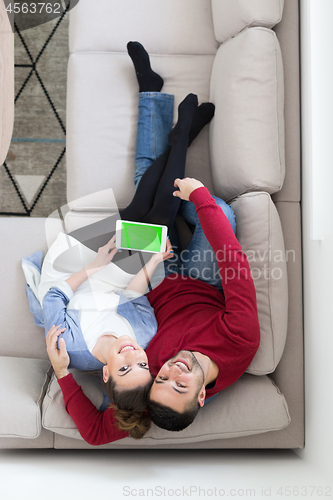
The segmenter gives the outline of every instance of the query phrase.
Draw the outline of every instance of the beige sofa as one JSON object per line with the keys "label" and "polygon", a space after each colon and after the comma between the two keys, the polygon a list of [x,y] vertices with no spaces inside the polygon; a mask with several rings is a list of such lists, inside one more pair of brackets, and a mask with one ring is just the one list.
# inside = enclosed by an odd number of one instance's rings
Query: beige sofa
{"label": "beige sofa", "polygon": [[[93,448],[82,440],[73,422],[64,409],[61,392],[47,360],[44,332],[34,324],[24,292],[25,286],[20,259],[39,249],[47,250],[59,231],[73,229],[103,217],[126,205],[133,195],[134,154],[137,113],[137,85],[134,72],[126,51],[127,40],[140,40],[150,52],[153,66],[165,79],[164,91],[175,94],[175,108],[188,92],[197,92],[200,102],[211,100],[217,105],[214,119],[190,148],[187,163],[187,175],[199,178],[212,192],[231,203],[236,214],[237,236],[248,256],[256,288],[261,335],[259,351],[245,374],[200,411],[194,424],[177,434],[153,427],[139,442],[129,438],[99,448],[304,448],[304,419],[300,187],[299,71],[298,48],[298,0],[164,0],[157,3],[149,0],[134,3],[130,0],[99,0],[98,9],[92,10],[90,0],[81,0],[70,14],[70,51],[67,94],[67,189],[68,205],[46,219],[0,218],[2,239],[0,263],[3,282],[0,345],[0,370],[2,378],[0,420],[0,446],[4,448]],[[91,375],[73,370],[74,376],[97,407],[102,403],[102,393],[99,380]]]}

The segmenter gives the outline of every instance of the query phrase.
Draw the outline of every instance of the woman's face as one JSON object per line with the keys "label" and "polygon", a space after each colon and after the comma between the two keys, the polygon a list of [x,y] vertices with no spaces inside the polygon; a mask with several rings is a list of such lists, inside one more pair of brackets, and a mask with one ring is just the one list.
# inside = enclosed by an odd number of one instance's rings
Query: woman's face
{"label": "woman's face", "polygon": [[110,374],[117,385],[128,389],[147,384],[152,379],[149,371],[148,360],[146,353],[130,336],[121,336],[114,342],[110,351],[107,363],[103,369],[103,378],[106,383]]}

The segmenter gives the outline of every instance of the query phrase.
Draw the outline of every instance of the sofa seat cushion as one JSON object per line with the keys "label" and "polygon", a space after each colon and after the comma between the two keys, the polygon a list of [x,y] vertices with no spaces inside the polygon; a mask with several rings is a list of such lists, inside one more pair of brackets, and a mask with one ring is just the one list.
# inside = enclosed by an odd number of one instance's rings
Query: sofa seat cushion
{"label": "sofa seat cushion", "polygon": [[87,212],[79,211],[69,211],[66,215],[65,222],[67,231],[70,232],[85,226],[92,224],[110,216],[116,213],[111,211],[106,212],[100,211],[85,211]]}
{"label": "sofa seat cushion", "polygon": [[[256,290],[258,312],[261,334],[260,346],[247,372],[256,375],[263,375],[273,372],[281,359],[286,341],[288,317],[288,287],[285,246],[280,219],[275,206],[269,194],[264,192],[254,192],[239,196],[231,205],[235,213],[237,237],[248,258]],[[82,199],[78,199],[74,205],[77,209],[68,211],[65,218],[66,227],[68,232],[98,221],[112,214],[112,210],[102,212],[102,204],[106,204],[112,197],[105,196],[106,191]],[[85,212],[83,208],[83,199],[90,202]],[[98,200],[101,200],[100,210],[91,210],[90,207],[98,207]]]}
{"label": "sofa seat cushion", "polygon": [[[119,208],[124,208],[131,201],[134,194],[134,163],[138,113],[138,86],[132,62],[127,54],[111,53],[75,53],[70,56],[68,71],[67,110],[67,197],[69,202],[92,193],[112,187]],[[152,66],[165,80],[163,92],[175,94],[174,123],[177,119],[177,106],[189,92],[198,94],[199,102],[209,101],[209,85],[214,56],[179,56],[160,56],[152,57]],[[205,128],[189,149],[187,161],[187,175],[198,177],[211,189],[212,185],[209,158],[208,127]]]}
{"label": "sofa seat cushion", "polygon": [[255,26],[259,26],[271,28],[281,21],[284,4],[284,0],[257,0],[253,1],[245,0],[212,0],[212,9],[214,29],[216,39],[221,43],[240,32],[245,28]]}
{"label": "sofa seat cushion", "polygon": [[29,309],[28,299],[26,293],[26,283],[21,264],[21,259],[39,250],[47,251],[45,228],[45,219],[32,217],[0,217],[0,233],[3,237],[0,247],[0,273],[2,280],[1,309],[1,324],[0,347],[1,355],[47,359],[44,329],[37,326]]}
{"label": "sofa seat cushion", "polygon": [[139,40],[151,54],[214,54],[218,45],[214,35],[211,6],[210,0],[158,0],[158,7],[155,0],[140,0],[139,2],[131,0],[99,0],[93,8],[90,0],[80,0],[77,6],[70,11],[70,52],[95,51],[103,51],[126,52],[126,43],[131,40]]}
{"label": "sofa seat cushion", "polygon": [[286,340],[288,321],[288,286],[285,247],[281,224],[277,210],[268,193],[260,192],[255,192],[240,196],[231,205],[235,213],[236,221],[236,235],[242,247],[248,258],[256,291],[258,314],[260,326],[261,338],[259,348],[247,371],[252,374],[261,375],[273,372],[278,364],[282,356]]}
{"label": "sofa seat cushion", "polygon": [[212,74],[210,100],[215,103],[216,109],[210,128],[210,147],[214,186],[218,195],[227,201],[243,193],[261,190],[273,193],[281,189],[285,174],[284,129],[284,88],[282,58],[278,40],[274,32],[264,28],[250,28],[221,45],[215,58]]}
{"label": "sofa seat cushion", "polygon": [[50,366],[50,362],[45,360],[8,357],[0,356],[0,363],[1,396],[0,415],[0,437],[37,438],[41,431],[41,406],[43,398],[49,378],[48,373]]}
{"label": "sofa seat cushion", "polygon": [[[256,377],[245,374],[235,383],[220,393],[216,398],[201,409],[193,423],[187,429],[176,433],[163,430],[153,425],[146,435],[140,441],[129,437],[117,442],[117,445],[121,444],[125,446],[131,444],[155,446],[174,443],[181,444],[244,436],[282,429],[290,424],[290,418],[285,398],[270,378],[266,376]],[[53,377],[43,402],[43,427],[62,435],[78,439],[82,439],[74,423],[65,410],[61,390],[57,380]],[[84,392],[98,409],[103,400],[102,389],[99,377],[75,370],[71,370],[77,383],[81,386]]]}

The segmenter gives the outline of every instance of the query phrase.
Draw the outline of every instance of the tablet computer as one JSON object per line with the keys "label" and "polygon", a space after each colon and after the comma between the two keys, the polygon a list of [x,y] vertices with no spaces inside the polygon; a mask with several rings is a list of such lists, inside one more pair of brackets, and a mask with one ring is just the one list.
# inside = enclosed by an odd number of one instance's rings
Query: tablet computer
{"label": "tablet computer", "polygon": [[124,220],[118,220],[116,223],[116,248],[125,249],[148,252],[154,253],[165,252],[166,248],[167,233],[168,229],[167,226],[128,221]]}

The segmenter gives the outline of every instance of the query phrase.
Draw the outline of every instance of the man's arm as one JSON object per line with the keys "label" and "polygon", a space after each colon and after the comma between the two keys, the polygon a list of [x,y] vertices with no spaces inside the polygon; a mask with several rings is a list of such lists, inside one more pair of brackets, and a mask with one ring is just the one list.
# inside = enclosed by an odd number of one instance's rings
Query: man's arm
{"label": "man's arm", "polygon": [[46,338],[47,352],[49,357],[63,394],[66,411],[70,415],[84,440],[89,444],[94,445],[99,445],[104,444],[118,440],[128,436],[128,433],[118,429],[114,415],[113,409],[108,409],[103,412],[98,411],[88,398],[86,397],[81,388],[75,381],[72,375],[68,372],[69,358],[63,338],[59,340],[60,349],[57,348],[57,339],[64,329],[60,329],[56,326],[52,326]]}
{"label": "man's arm", "polygon": [[195,179],[175,179],[175,186],[180,190],[173,192],[174,196],[193,202],[203,230],[216,256],[224,292],[226,309],[223,319],[229,331],[233,332],[243,339],[246,339],[257,348],[259,344],[259,327],[255,288],[247,258],[234,234],[229,221],[203,184]]}

